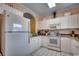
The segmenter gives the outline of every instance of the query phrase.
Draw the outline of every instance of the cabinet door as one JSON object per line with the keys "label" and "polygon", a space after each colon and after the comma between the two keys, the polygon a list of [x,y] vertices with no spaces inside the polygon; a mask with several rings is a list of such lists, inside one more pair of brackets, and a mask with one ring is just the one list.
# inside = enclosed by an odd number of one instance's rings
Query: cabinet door
{"label": "cabinet door", "polygon": [[48,38],[49,37],[42,37],[42,45],[46,47],[48,46],[48,41],[49,43]]}
{"label": "cabinet door", "polygon": [[30,53],[32,53],[35,49],[35,42],[34,38],[30,38]]}
{"label": "cabinet door", "polygon": [[34,46],[35,50],[39,48],[40,46],[39,42],[40,42],[38,37],[36,37],[34,38],[35,42],[35,48]]}
{"label": "cabinet door", "polygon": [[77,28],[78,26],[78,24],[77,15],[69,15],[71,16],[66,16],[62,18],[61,23],[61,28]]}
{"label": "cabinet door", "polygon": [[32,37],[34,38],[30,38],[30,46],[31,52],[32,52],[38,49],[39,47],[40,49],[41,43],[41,39],[38,38],[40,37]]}
{"label": "cabinet door", "polygon": [[61,38],[61,51],[69,53],[71,52],[71,40],[68,38]]}
{"label": "cabinet door", "polygon": [[68,16],[68,28],[77,28],[77,15],[70,15],[72,16]]}
{"label": "cabinet door", "polygon": [[71,44],[72,49],[71,49],[73,54],[75,55],[79,55],[79,42],[74,39],[72,41],[72,46]]}
{"label": "cabinet door", "polygon": [[50,26],[52,29],[52,26],[56,26],[56,29],[61,29],[61,18],[55,18],[57,19],[50,20]]}
{"label": "cabinet door", "polygon": [[38,38],[38,42],[39,48],[41,46],[42,42],[41,40],[43,40],[39,37],[41,36],[36,37]]}
{"label": "cabinet door", "polygon": [[67,17],[62,17],[61,20],[61,29],[69,28],[68,27],[68,17],[66,16]]}

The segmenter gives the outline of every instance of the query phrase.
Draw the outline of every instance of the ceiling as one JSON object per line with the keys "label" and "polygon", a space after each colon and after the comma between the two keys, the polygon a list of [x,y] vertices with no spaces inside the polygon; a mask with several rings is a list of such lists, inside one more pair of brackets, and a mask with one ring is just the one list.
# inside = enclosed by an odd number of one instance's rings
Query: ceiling
{"label": "ceiling", "polygon": [[65,10],[69,8],[71,8],[75,6],[79,6],[79,4],[77,3],[56,3],[56,7],[50,8],[49,9],[46,3],[21,3],[26,7],[27,7],[36,13],[41,16],[48,15],[55,11],[60,12]]}

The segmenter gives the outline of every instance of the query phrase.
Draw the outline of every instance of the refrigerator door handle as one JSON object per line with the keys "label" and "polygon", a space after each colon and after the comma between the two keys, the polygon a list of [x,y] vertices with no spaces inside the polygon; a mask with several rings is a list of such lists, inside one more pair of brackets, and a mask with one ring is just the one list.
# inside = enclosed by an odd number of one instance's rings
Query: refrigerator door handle
{"label": "refrigerator door handle", "polygon": [[28,44],[30,44],[30,36],[28,34]]}
{"label": "refrigerator door handle", "polygon": [[28,38],[28,44],[30,44],[30,38]]}

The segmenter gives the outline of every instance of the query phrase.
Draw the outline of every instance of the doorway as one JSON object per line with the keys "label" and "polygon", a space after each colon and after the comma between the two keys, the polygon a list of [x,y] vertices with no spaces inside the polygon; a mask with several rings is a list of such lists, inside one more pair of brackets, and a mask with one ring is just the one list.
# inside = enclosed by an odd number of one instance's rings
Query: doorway
{"label": "doorway", "polygon": [[30,32],[33,34],[37,33],[36,32],[36,22],[35,18],[32,14],[28,13],[24,13],[24,17],[27,18],[31,19],[30,20]]}
{"label": "doorway", "polygon": [[4,24],[4,20],[5,16],[2,14],[0,14],[0,54],[3,55],[4,55],[4,41],[5,43],[4,39],[5,37],[4,38],[4,33],[5,29],[3,28],[5,28]]}

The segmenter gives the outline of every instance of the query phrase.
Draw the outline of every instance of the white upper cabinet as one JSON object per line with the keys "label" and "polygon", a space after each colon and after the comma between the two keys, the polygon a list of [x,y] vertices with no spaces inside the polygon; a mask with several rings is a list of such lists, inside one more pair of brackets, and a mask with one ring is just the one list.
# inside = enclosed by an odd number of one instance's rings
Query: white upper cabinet
{"label": "white upper cabinet", "polygon": [[61,25],[56,28],[57,29],[62,29],[75,28],[79,28],[79,14],[75,14],[77,15],[71,15],[58,18],[45,20],[45,19],[39,22],[39,26],[40,24],[39,29],[50,29],[50,26],[57,25]]}
{"label": "white upper cabinet", "polygon": [[68,18],[67,17],[63,17],[60,19],[61,23],[61,29],[67,28],[68,26]]}
{"label": "white upper cabinet", "polygon": [[[53,26],[54,24],[58,24],[61,25],[56,28],[57,29],[64,29],[73,27],[72,22],[70,22],[72,21],[71,18],[69,17],[71,16],[67,16],[58,18],[54,19],[51,19],[53,20],[49,23]],[[69,22],[69,20],[71,20],[71,21]],[[70,19],[69,19],[69,18],[70,18]]]}
{"label": "white upper cabinet", "polygon": [[66,16],[61,19],[61,29],[70,28],[78,28],[78,23],[77,22],[78,18],[77,20],[77,15],[69,15],[71,16]]}
{"label": "white upper cabinet", "polygon": [[51,19],[50,22],[50,27],[56,26],[56,29],[61,29],[61,19],[59,18],[55,18],[57,19]]}
{"label": "white upper cabinet", "polygon": [[78,23],[79,22],[78,17],[77,15],[72,15],[68,16],[65,16],[61,18],[61,29],[74,28],[79,28]]}
{"label": "white upper cabinet", "polygon": [[78,15],[72,15],[67,17],[68,19],[68,28],[78,28],[77,19],[78,21],[77,16]]}

